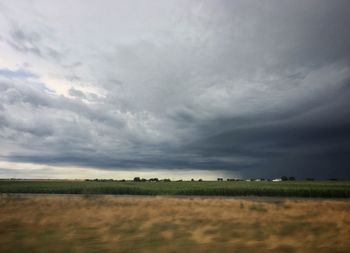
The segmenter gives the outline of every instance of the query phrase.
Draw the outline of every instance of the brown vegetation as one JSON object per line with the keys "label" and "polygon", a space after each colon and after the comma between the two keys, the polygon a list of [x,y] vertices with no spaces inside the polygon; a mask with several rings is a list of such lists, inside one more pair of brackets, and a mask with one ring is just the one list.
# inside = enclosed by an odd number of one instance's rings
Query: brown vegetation
{"label": "brown vegetation", "polygon": [[350,200],[307,200],[267,199],[199,198],[143,197],[121,197],[105,196],[85,197],[71,196],[11,197],[2,195],[0,199],[0,252],[164,252],[319,252],[350,252]]}

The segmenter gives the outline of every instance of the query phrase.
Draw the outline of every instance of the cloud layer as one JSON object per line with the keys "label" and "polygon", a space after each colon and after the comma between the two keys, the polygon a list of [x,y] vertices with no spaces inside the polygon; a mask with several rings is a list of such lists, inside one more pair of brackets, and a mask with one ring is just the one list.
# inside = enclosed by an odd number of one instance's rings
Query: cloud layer
{"label": "cloud layer", "polygon": [[0,160],[9,163],[24,163],[65,167],[70,166],[114,171],[161,170],[197,170],[216,171],[243,177],[274,177],[286,174],[302,178],[308,176],[324,178],[331,177],[349,178],[350,152],[350,33],[350,1],[313,0],[307,1],[243,1],[73,1],[3,1],[0,5]]}

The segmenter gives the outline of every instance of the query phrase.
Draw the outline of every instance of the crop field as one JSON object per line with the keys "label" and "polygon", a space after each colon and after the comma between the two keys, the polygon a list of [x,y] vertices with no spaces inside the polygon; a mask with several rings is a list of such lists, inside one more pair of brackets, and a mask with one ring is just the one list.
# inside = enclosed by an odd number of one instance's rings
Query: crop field
{"label": "crop field", "polygon": [[266,198],[250,198],[154,197],[99,196],[95,195],[84,196],[70,195],[63,196],[53,195],[13,195],[1,194],[0,199],[0,252],[12,253],[19,252],[55,252],[59,253],[82,252],[187,252],[240,252],[273,252],[277,253],[304,252],[316,253],[350,252],[350,200]]}
{"label": "crop field", "polygon": [[47,194],[51,193],[60,194],[102,194],[135,195],[190,195],[213,196],[270,196],[293,197],[307,197],[346,198],[350,197],[350,181],[297,181],[275,182],[256,182],[236,181],[232,182],[228,181],[221,182],[213,181],[193,182],[189,181],[177,182],[136,182],[128,181],[124,182],[116,181],[111,182],[81,181],[69,181],[59,180],[55,181],[51,180],[44,181],[12,180],[0,180],[0,193],[43,193]]}

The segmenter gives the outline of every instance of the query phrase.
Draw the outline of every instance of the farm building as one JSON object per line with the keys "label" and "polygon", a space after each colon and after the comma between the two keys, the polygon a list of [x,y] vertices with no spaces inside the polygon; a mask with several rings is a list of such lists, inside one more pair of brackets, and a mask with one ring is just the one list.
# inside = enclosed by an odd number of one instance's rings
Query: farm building
{"label": "farm building", "polygon": [[281,182],[283,180],[280,178],[276,178],[278,179],[273,179],[272,182]]}

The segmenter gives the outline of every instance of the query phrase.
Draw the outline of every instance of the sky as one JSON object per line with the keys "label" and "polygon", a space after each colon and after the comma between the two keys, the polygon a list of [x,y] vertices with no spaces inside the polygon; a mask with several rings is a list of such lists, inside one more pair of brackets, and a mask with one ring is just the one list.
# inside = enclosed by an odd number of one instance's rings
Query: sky
{"label": "sky", "polygon": [[131,178],[135,176],[180,179],[200,178],[204,179],[229,178],[273,178],[281,176],[350,179],[350,0],[215,0],[176,0],[164,1],[132,0],[128,1],[102,0],[62,0],[58,1],[34,0],[2,0],[0,4],[0,178]]}

